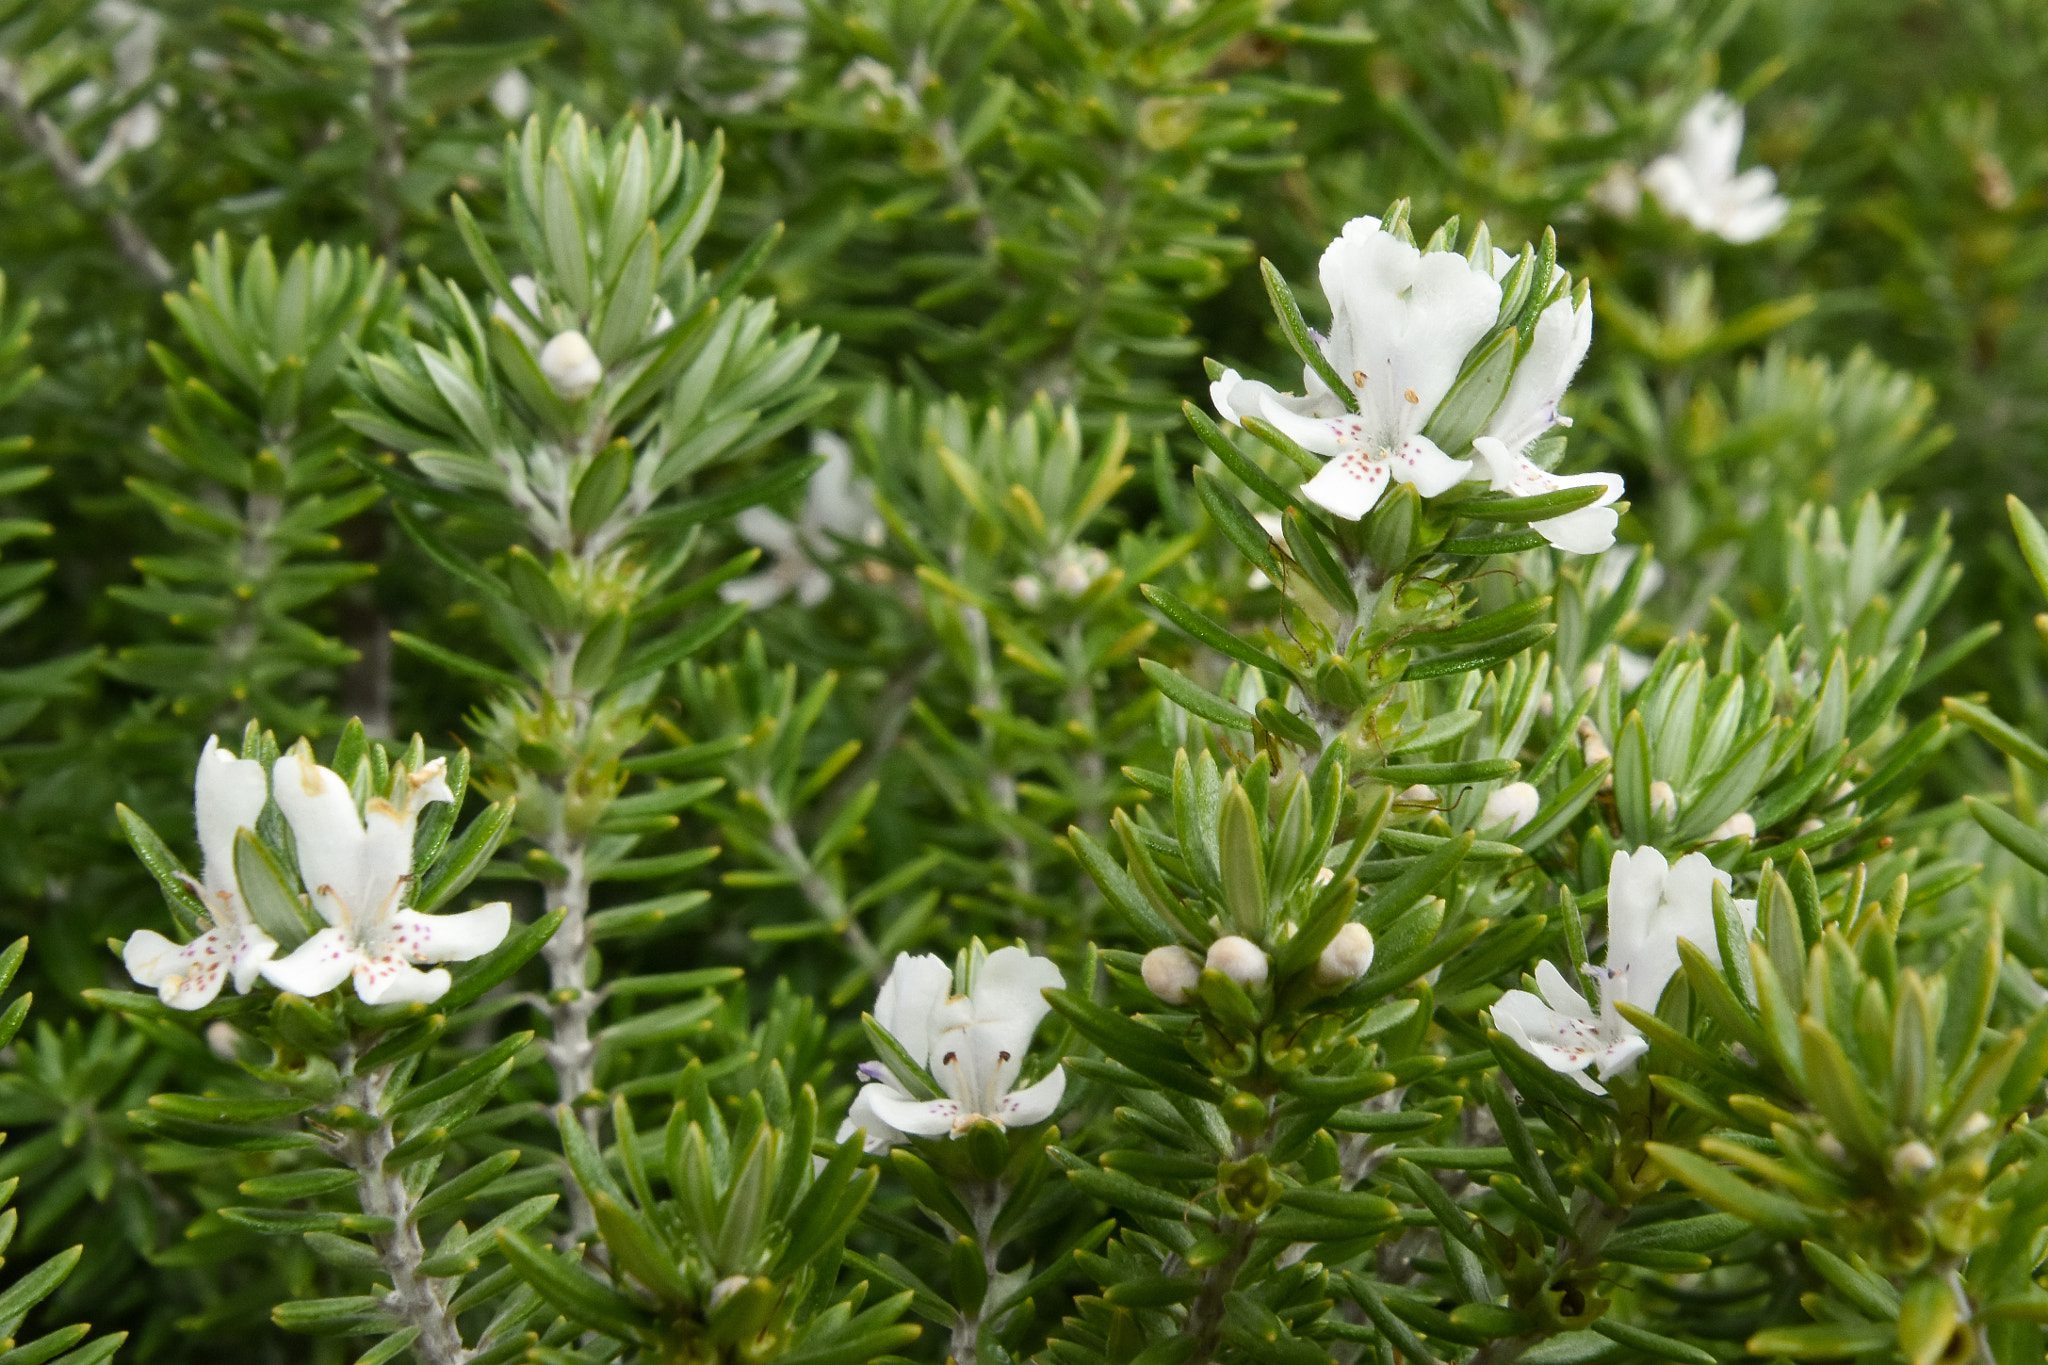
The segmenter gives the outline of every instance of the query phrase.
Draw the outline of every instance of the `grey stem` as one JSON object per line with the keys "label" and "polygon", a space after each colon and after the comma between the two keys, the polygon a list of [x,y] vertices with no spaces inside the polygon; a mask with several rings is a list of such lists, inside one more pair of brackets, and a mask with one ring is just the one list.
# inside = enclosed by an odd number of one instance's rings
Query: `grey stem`
{"label": "grey stem", "polygon": [[361,0],[362,46],[369,65],[368,118],[373,146],[368,185],[368,208],[379,251],[388,257],[396,254],[403,222],[397,191],[405,169],[404,127],[399,108],[404,99],[411,53],[400,18],[406,0]]}
{"label": "grey stem", "polygon": [[879,976],[883,965],[881,954],[852,913],[840,892],[814,863],[772,789],[764,782],[755,785],[752,794],[769,821],[769,842],[788,865],[807,904],[828,925],[832,927],[870,976]]}
{"label": "grey stem", "polygon": [[32,107],[18,68],[9,60],[0,57],[0,105],[20,139],[49,166],[66,195],[83,211],[100,219],[121,258],[154,289],[168,289],[177,278],[171,266],[128,212],[95,189],[65,134],[51,118]]}
{"label": "grey stem", "polygon": [[341,1133],[330,1139],[330,1150],[356,1172],[358,1200],[363,1213],[373,1218],[390,1220],[390,1231],[371,1235],[370,1241],[391,1284],[384,1304],[404,1326],[418,1329],[411,1350],[426,1365],[465,1365],[475,1354],[465,1345],[439,1279],[421,1274],[425,1251],[414,1216],[415,1199],[400,1172],[388,1170],[385,1164],[396,1145],[395,1132],[383,1105],[392,1070],[388,1067],[348,1076],[342,1101],[379,1120],[374,1128]]}
{"label": "grey stem", "polygon": [[959,1311],[953,1330],[949,1354],[956,1365],[979,1365],[981,1336],[985,1325],[989,1302],[996,1292],[1000,1246],[994,1239],[993,1226],[1003,1207],[1007,1192],[999,1183],[979,1184],[963,1192],[973,1219],[976,1244],[981,1253],[986,1283],[981,1301],[972,1312]]}

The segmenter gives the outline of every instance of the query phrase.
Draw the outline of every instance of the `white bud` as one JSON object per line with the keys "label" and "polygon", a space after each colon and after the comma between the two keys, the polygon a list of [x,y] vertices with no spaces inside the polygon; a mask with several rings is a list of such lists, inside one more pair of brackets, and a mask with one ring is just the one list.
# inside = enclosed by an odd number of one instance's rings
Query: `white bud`
{"label": "white bud", "polygon": [[1758,830],[1753,816],[1744,810],[1732,815],[1707,836],[1710,842],[1736,838],[1753,838]]}
{"label": "white bud", "polygon": [[1268,978],[1269,961],[1263,950],[1247,939],[1236,935],[1226,935],[1212,943],[1207,956],[1207,968],[1215,971],[1248,990],[1262,986]]}
{"label": "white bud", "polygon": [[1649,803],[1653,813],[1668,818],[1675,817],[1678,807],[1677,797],[1674,790],[1668,782],[1658,780],[1651,783],[1649,791]]}
{"label": "white bud", "polygon": [[1972,1114],[1956,1131],[1957,1140],[1966,1142],[1979,1136],[1991,1129],[1993,1121],[1984,1113],[1980,1111]]}
{"label": "white bud", "polygon": [[509,121],[517,121],[527,113],[532,103],[532,87],[527,77],[515,67],[500,75],[489,89],[489,101],[500,116]]}
{"label": "white bud", "polygon": [[204,1037],[209,1049],[217,1056],[226,1061],[234,1061],[238,1054],[239,1033],[234,1026],[225,1020],[214,1020],[205,1030]]}
{"label": "white bud", "polygon": [[1396,799],[1398,804],[1421,805],[1435,804],[1439,796],[1432,787],[1424,784],[1414,784],[1397,794]]}
{"label": "white bud", "polygon": [[1503,827],[1509,834],[1526,825],[1534,818],[1541,804],[1541,797],[1536,787],[1526,781],[1516,781],[1502,786],[1487,798],[1478,823],[1481,830]]}
{"label": "white bud", "polygon": [[1165,1004],[1177,1006],[1184,1004],[1199,981],[1201,966],[1193,954],[1183,947],[1164,946],[1149,950],[1142,959],[1141,974],[1148,989]]}
{"label": "white bud", "polygon": [[603,367],[587,339],[578,331],[571,330],[556,334],[544,346],[539,357],[539,366],[545,378],[558,396],[568,402],[580,402],[594,391],[603,376]]}
{"label": "white bud", "polygon": [[1823,1132],[1816,1141],[1816,1147],[1823,1157],[1831,1163],[1839,1165],[1848,1161],[1848,1150],[1834,1134]]}
{"label": "white bud", "polygon": [[1894,1153],[1892,1164],[1894,1175],[1900,1179],[1911,1180],[1922,1179],[1933,1172],[1938,1164],[1937,1154],[1925,1143],[1918,1140],[1911,1140],[1901,1145]]}
{"label": "white bud", "polygon": [[1053,575],[1053,586],[1061,595],[1071,599],[1083,596],[1109,568],[1109,558],[1103,550],[1092,546],[1070,547],[1061,554]]}
{"label": "white bud", "polygon": [[1312,887],[1321,888],[1330,885],[1335,879],[1334,869],[1327,867],[1322,867],[1317,870],[1312,880]]}
{"label": "white bud", "polygon": [[1811,818],[1801,823],[1796,831],[1797,835],[1802,836],[1825,828],[1825,822],[1817,818]]}
{"label": "white bud", "polygon": [[732,1275],[719,1280],[713,1287],[710,1293],[708,1306],[714,1310],[751,1283],[750,1277],[743,1275]]}
{"label": "white bud", "polygon": [[1029,610],[1036,610],[1042,603],[1044,596],[1043,582],[1035,575],[1023,574],[1012,580],[1010,588],[1012,594],[1019,604]]}
{"label": "white bud", "polygon": [[1585,763],[1589,766],[1608,760],[1612,757],[1611,751],[1592,722],[1587,719],[1581,719],[1577,731]]}
{"label": "white bud", "polygon": [[1368,971],[1373,961],[1375,948],[1373,936],[1364,925],[1354,922],[1343,925],[1319,957],[1316,972],[1317,981],[1330,985],[1347,984],[1360,978]]}

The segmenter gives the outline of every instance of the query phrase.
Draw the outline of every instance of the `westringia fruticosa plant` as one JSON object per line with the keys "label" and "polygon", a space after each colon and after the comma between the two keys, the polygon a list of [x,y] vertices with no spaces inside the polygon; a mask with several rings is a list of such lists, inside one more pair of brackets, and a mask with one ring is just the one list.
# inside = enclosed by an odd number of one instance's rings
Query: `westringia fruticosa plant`
{"label": "westringia fruticosa plant", "polygon": [[1776,1361],[1988,1365],[2048,1360],[2048,926],[2048,528],[2048,327],[2048,9],[1993,0],[1430,5],[1329,0],[251,0],[0,0],[0,838],[0,1365],[384,1365],[1470,1365]]}

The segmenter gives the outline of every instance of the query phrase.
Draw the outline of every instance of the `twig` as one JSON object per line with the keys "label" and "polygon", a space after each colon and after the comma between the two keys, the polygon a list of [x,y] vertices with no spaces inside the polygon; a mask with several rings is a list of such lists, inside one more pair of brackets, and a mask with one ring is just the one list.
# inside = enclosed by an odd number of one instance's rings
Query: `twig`
{"label": "twig", "polygon": [[390,1220],[390,1231],[373,1234],[370,1239],[391,1287],[384,1300],[387,1307],[405,1325],[418,1330],[411,1349],[425,1365],[465,1365],[475,1354],[465,1345],[439,1281],[420,1272],[426,1254],[414,1216],[415,1201],[401,1173],[388,1170],[385,1164],[397,1144],[392,1123],[383,1108],[392,1069],[386,1067],[364,1074],[351,1075],[344,1091],[345,1102],[380,1120],[375,1128],[348,1132],[332,1140],[330,1149],[356,1172],[359,1205],[368,1217]]}
{"label": "twig", "polygon": [[153,288],[166,290],[177,278],[171,266],[129,214],[95,188],[65,134],[50,117],[32,107],[18,68],[11,61],[0,57],[0,106],[19,137],[48,165],[67,196],[83,211],[100,219],[121,258]]}
{"label": "twig", "polygon": [[404,126],[398,109],[404,100],[410,51],[400,18],[406,0],[361,0],[362,46],[369,65],[368,119],[373,148],[369,169],[368,210],[379,252],[395,259],[399,248],[402,219],[398,188],[405,169]]}

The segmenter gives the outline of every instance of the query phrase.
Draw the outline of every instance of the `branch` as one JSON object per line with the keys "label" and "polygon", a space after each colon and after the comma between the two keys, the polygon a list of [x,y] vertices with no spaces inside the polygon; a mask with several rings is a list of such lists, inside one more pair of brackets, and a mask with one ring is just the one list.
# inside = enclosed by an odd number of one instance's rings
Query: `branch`
{"label": "branch", "polygon": [[49,166],[67,197],[82,211],[100,219],[121,258],[153,288],[167,289],[176,281],[175,271],[132,217],[121,206],[108,202],[95,188],[65,134],[49,116],[33,108],[18,68],[9,60],[0,57],[0,105],[19,138]]}
{"label": "branch", "polygon": [[349,1132],[335,1141],[331,1150],[356,1172],[359,1206],[368,1217],[391,1220],[391,1230],[370,1237],[391,1287],[385,1298],[386,1307],[405,1325],[418,1329],[411,1349],[425,1365],[465,1365],[475,1354],[465,1345],[438,1280],[419,1273],[425,1254],[414,1215],[415,1201],[402,1175],[385,1169],[396,1142],[393,1126],[384,1109],[384,1096],[392,1074],[388,1066],[369,1073],[351,1076],[344,1092],[346,1102],[380,1120],[374,1129]]}
{"label": "branch", "polygon": [[408,66],[411,54],[400,17],[406,0],[361,0],[362,46],[369,65],[368,122],[373,148],[369,169],[368,210],[379,252],[394,260],[398,254],[402,221],[398,187],[405,170],[404,127],[398,110],[405,97]]}

